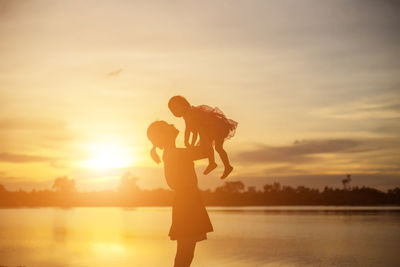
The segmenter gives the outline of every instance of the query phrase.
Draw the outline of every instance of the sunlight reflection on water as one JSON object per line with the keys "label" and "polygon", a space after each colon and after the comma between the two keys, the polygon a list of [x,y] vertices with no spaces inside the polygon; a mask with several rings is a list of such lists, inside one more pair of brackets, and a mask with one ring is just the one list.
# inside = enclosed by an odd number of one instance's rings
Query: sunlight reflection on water
{"label": "sunlight reflection on water", "polygon": [[[209,240],[198,243],[193,266],[339,266],[400,266],[400,257],[397,251],[400,238],[400,209],[369,208],[361,210],[356,208],[296,207],[282,207],[232,208],[216,207],[208,210],[216,232],[209,234]],[[77,208],[69,209],[47,208],[0,209],[0,266],[111,266],[172,266],[176,244],[168,239],[168,232],[171,219],[170,208]]]}

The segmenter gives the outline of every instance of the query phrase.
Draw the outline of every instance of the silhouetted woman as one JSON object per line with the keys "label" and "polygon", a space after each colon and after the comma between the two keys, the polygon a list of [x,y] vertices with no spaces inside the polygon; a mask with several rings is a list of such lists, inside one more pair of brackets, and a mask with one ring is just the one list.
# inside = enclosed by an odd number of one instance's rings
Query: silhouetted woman
{"label": "silhouetted woman", "polygon": [[175,194],[174,201],[172,208],[172,223],[169,234],[171,240],[177,240],[177,249],[174,267],[185,267],[190,265],[194,256],[196,242],[207,239],[206,233],[214,231],[201,197],[197,184],[197,178],[194,167],[193,161],[199,159],[208,157],[199,147],[187,148],[177,148],[175,141],[179,132],[174,126],[163,121],[157,121],[148,126],[147,135],[153,145],[151,156],[157,162],[161,162],[156,152],[157,147],[164,150],[163,157],[165,178],[170,188],[174,190]]}

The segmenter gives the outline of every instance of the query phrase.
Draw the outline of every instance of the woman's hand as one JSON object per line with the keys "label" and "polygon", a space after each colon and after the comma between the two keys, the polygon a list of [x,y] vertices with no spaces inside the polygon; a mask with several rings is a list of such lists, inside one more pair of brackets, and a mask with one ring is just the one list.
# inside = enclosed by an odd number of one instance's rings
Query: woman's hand
{"label": "woman's hand", "polygon": [[185,147],[188,147],[186,148],[190,147],[191,147],[191,146],[188,140],[185,140],[184,143]]}

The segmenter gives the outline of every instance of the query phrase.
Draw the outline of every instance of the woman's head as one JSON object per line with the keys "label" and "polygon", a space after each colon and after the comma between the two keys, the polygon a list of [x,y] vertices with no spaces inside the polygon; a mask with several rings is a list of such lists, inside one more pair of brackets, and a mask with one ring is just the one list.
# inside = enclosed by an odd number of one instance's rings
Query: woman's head
{"label": "woman's head", "polygon": [[156,151],[156,148],[164,149],[167,145],[175,144],[175,140],[179,132],[173,124],[169,124],[164,121],[156,121],[151,123],[147,130],[147,135],[149,139],[152,143],[153,147],[151,151],[151,156],[155,162],[160,163],[160,159]]}
{"label": "woman's head", "polygon": [[174,116],[178,117],[182,117],[190,108],[191,106],[189,102],[182,96],[174,96],[169,100],[168,105],[169,108],[174,115]]}

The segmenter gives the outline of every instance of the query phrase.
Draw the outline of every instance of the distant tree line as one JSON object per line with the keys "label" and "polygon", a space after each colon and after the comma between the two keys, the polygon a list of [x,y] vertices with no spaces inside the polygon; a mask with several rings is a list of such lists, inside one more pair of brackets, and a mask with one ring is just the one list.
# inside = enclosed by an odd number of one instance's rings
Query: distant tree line
{"label": "distant tree line", "polygon": [[[294,187],[281,185],[280,183],[266,184],[261,191],[253,187],[247,187],[240,181],[229,181],[214,190],[202,190],[203,200],[207,206],[231,206],[284,205],[356,205],[360,206],[375,205],[400,205],[400,188],[396,187],[385,192],[370,187],[355,187],[342,189],[326,187],[321,191],[303,186]],[[51,190],[31,191],[8,191],[4,186],[0,185],[0,207],[55,206],[73,207],[78,206],[168,206],[173,203],[173,191],[165,189],[142,190],[137,185],[137,178],[128,173],[121,178],[118,190],[113,190],[90,192],[77,192],[74,180],[67,177],[60,177],[55,179]]]}

